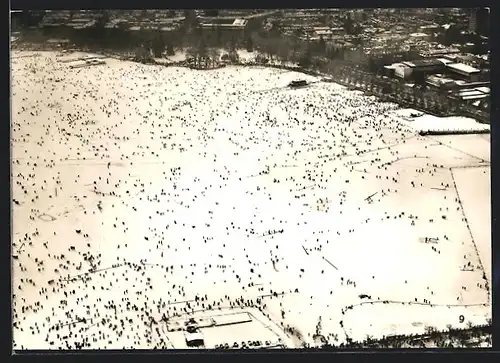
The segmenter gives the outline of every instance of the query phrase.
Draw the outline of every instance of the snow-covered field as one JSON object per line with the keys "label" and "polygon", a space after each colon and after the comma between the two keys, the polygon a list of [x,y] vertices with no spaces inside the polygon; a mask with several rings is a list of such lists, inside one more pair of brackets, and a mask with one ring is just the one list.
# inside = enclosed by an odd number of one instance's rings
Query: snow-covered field
{"label": "snow-covered field", "polygon": [[[12,53],[12,156],[13,240],[12,244],[14,349],[123,348],[183,347],[182,337],[158,328],[163,314],[167,319],[252,309],[262,311],[261,322],[202,329],[208,346],[252,340],[266,327],[261,340],[278,339],[290,348],[317,341],[317,334],[334,343],[392,334],[422,333],[430,326],[440,329],[485,323],[491,316],[488,280],[491,274],[489,195],[489,135],[419,136],[406,115],[402,121],[397,107],[331,83],[318,83],[295,91],[285,87],[292,79],[316,80],[311,76],[260,67],[227,67],[212,72],[144,65],[110,59],[103,65],[74,69],[62,60],[80,55]],[[288,326],[300,332],[294,336],[283,330]]]}
{"label": "snow-covered field", "polygon": [[394,116],[399,118],[402,122],[410,123],[413,129],[420,131],[444,131],[442,130],[451,131],[465,131],[469,130],[474,131],[478,131],[491,130],[489,125],[479,123],[473,119],[464,117],[449,117],[441,118],[431,115],[422,113],[422,112],[410,109],[400,109],[394,113]]}

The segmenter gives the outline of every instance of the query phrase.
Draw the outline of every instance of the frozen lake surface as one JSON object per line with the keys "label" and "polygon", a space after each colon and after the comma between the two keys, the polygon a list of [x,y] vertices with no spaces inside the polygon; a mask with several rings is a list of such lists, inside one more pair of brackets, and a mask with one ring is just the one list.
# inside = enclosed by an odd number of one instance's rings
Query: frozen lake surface
{"label": "frozen lake surface", "polygon": [[[221,326],[201,328],[206,346],[260,339],[292,348],[325,340],[333,344],[392,334],[422,333],[430,326],[440,329],[485,323],[491,316],[489,281],[491,273],[489,135],[421,136],[396,104],[384,103],[332,83],[317,83],[294,91],[285,86],[294,79],[320,80],[303,74],[259,67],[231,67],[210,71],[160,67],[106,59],[104,65],[70,69],[73,60],[84,54],[71,54],[14,52],[12,56],[12,241],[14,349],[58,349],[185,348],[183,332],[168,332],[166,321],[195,317]],[[439,129],[447,120],[432,119]],[[248,315],[251,322],[234,321]]]}

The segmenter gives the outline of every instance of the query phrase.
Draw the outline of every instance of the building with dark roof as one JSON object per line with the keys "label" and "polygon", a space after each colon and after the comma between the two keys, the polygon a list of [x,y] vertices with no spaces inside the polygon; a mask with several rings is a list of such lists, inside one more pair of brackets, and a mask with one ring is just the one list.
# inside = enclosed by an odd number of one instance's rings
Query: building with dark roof
{"label": "building with dark roof", "polygon": [[411,74],[411,78],[416,81],[426,82],[425,81],[426,76],[438,73],[444,72],[446,68],[445,64],[442,60],[436,59],[419,59],[421,60],[406,61],[401,63],[403,67],[409,68],[409,71],[407,73]]}

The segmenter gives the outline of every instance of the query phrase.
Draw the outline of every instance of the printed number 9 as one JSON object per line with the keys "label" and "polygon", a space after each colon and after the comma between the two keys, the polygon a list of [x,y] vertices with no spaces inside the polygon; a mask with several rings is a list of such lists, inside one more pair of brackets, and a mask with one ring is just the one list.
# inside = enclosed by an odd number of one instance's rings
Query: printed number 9
{"label": "printed number 9", "polygon": [[464,322],[464,317],[465,316],[461,315],[459,317],[459,322],[462,323]]}

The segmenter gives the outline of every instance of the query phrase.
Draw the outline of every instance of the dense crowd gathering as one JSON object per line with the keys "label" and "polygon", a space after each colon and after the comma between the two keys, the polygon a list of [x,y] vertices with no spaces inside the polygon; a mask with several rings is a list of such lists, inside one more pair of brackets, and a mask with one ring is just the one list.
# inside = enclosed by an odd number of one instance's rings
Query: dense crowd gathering
{"label": "dense crowd gathering", "polygon": [[[398,107],[330,83],[318,82],[294,91],[286,86],[301,75],[274,69],[235,67],[205,71],[158,67],[110,60],[104,65],[72,69],[57,56],[42,55],[13,59],[12,177],[13,199],[13,295],[14,348],[80,349],[85,348],[166,348],[168,339],[154,328],[170,317],[191,316],[198,311],[255,308],[284,327],[297,326],[308,317],[323,313],[323,328],[348,334],[344,317],[355,312],[360,293],[374,302],[399,301],[429,305],[474,304],[488,286],[474,278],[460,280],[460,267],[482,276],[481,269],[467,236],[461,204],[448,169],[455,155],[448,150],[435,157],[433,141],[419,135],[407,124],[389,116]],[[420,252],[439,265],[452,244],[464,252],[447,265],[456,269],[446,283],[453,287],[443,292],[432,271],[391,271],[401,263],[377,260],[395,254],[412,268],[418,268],[411,256]],[[418,237],[436,238],[439,243],[420,243]],[[327,340],[335,335],[324,332]]]}

